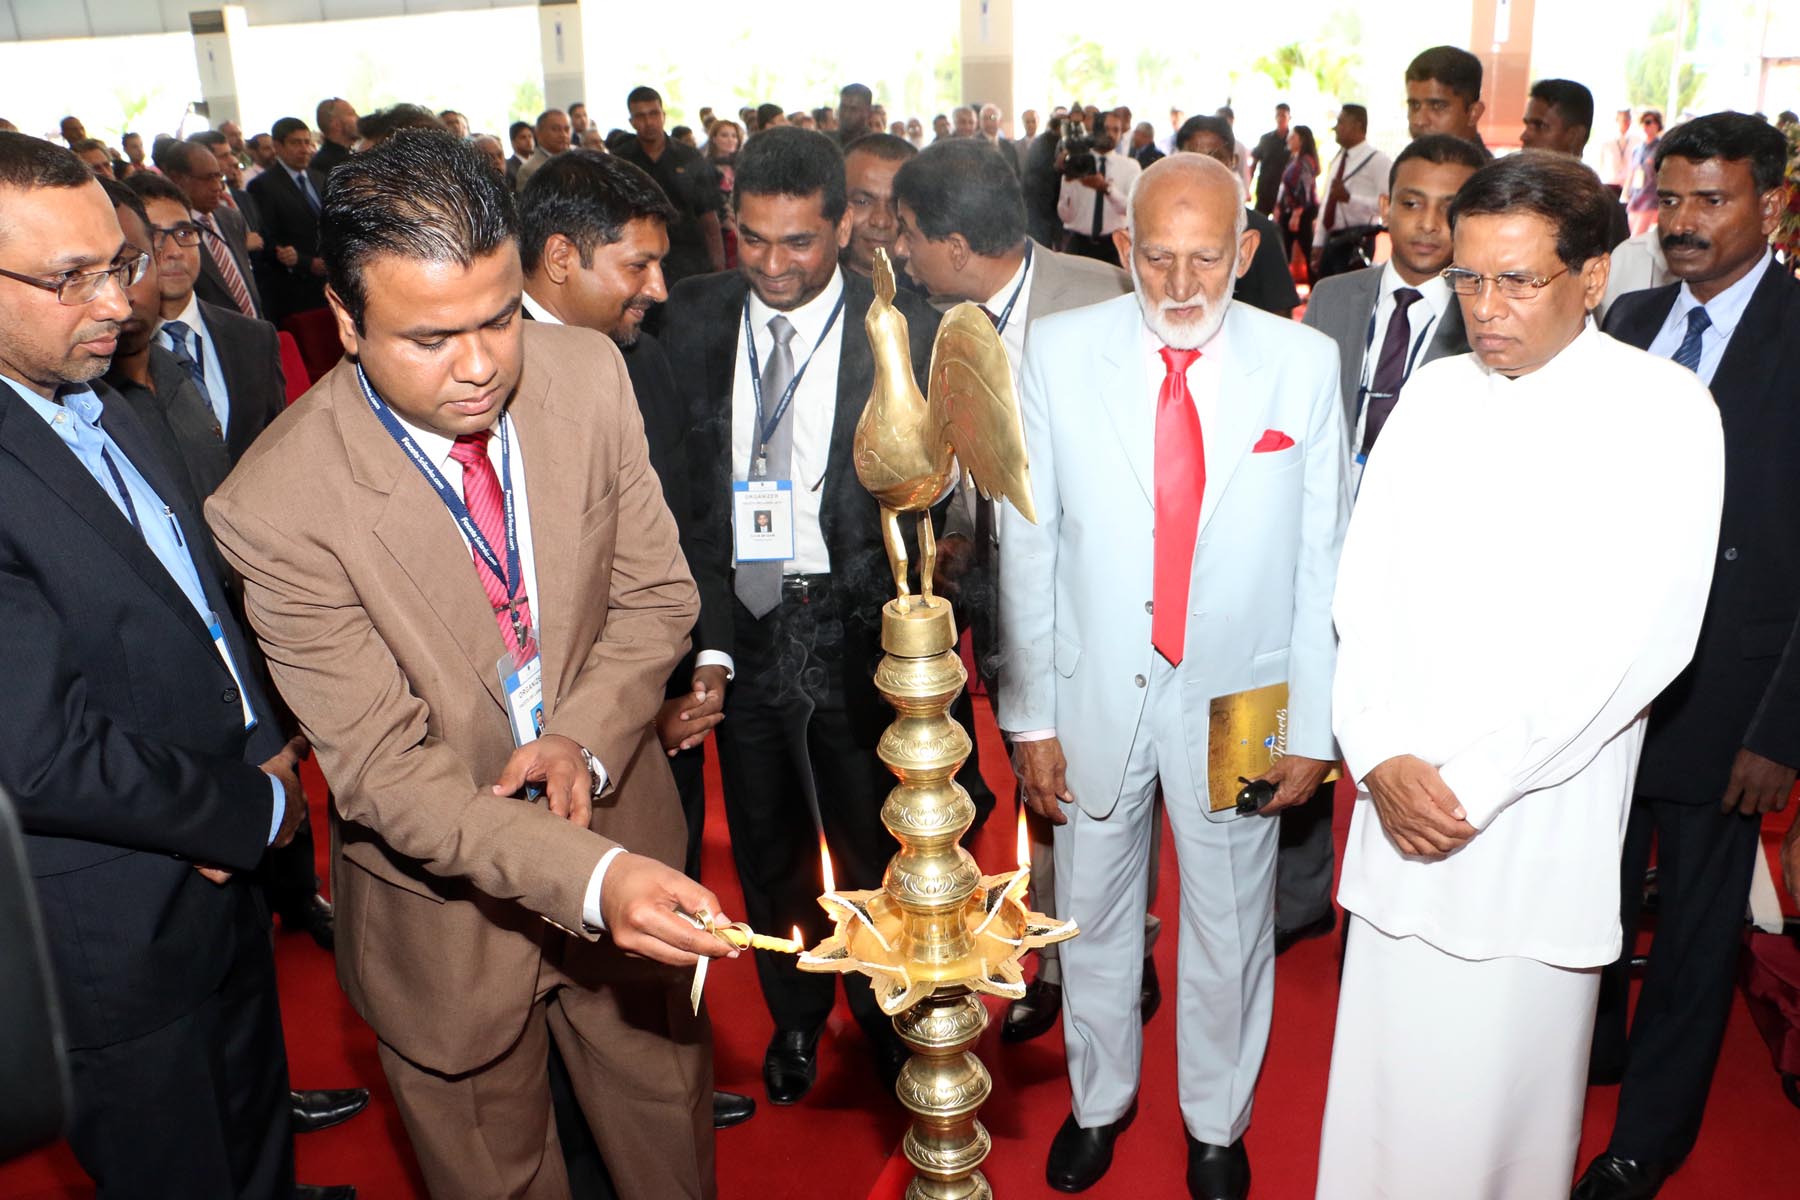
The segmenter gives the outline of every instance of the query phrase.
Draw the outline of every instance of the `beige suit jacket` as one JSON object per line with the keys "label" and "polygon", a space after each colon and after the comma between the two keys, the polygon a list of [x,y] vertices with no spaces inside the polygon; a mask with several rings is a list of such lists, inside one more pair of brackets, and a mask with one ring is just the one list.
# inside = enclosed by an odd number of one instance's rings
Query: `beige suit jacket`
{"label": "beige suit jacket", "polygon": [[592,751],[611,776],[588,830],[575,828],[540,804],[489,792],[513,748],[495,665],[505,649],[466,546],[439,499],[369,409],[347,359],[274,422],[206,506],[221,548],[244,578],[248,616],[263,640],[275,681],[313,743],[335,794],[333,842],[339,981],[378,1035],[414,1063],[454,1074],[488,1063],[518,1038],[535,997],[541,954],[577,951],[585,888],[602,855],[616,843],[680,867],[685,833],[668,767],[649,728],[671,669],[685,651],[698,600],[655,474],[621,356],[606,337],[584,329],[523,322],[524,369],[509,407],[526,467],[544,669],[545,732],[565,735]]}

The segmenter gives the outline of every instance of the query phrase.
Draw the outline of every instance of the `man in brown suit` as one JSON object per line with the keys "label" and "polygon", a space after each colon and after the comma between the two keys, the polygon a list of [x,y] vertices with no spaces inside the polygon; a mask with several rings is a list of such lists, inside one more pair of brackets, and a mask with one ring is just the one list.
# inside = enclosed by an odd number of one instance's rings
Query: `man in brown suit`
{"label": "man in brown suit", "polygon": [[[624,1196],[712,1196],[710,1027],[688,1009],[683,967],[726,948],[680,915],[719,909],[714,895],[680,873],[685,833],[669,770],[651,728],[669,672],[685,650],[698,605],[619,354],[601,334],[520,320],[521,275],[513,200],[472,149],[439,132],[401,134],[334,171],[324,201],[320,239],[346,359],[258,441],[207,506],[216,537],[244,578],[247,609],[266,645],[274,678],[314,745],[335,792],[333,839],[341,985],[380,1038],[380,1056],[431,1194],[439,1200],[569,1196],[544,1070],[550,1036],[568,1063],[576,1095]],[[500,667],[532,660],[541,662],[542,706],[516,737]]]}

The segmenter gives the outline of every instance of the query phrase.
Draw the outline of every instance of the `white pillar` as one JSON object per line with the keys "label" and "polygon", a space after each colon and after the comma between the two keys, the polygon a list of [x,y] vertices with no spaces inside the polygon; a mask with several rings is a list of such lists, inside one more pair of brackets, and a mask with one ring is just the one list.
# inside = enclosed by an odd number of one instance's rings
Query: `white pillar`
{"label": "white pillar", "polygon": [[215,128],[227,121],[241,122],[238,82],[232,47],[233,38],[245,30],[248,23],[245,9],[239,5],[224,5],[217,9],[190,12],[189,18],[206,117],[210,126]]}
{"label": "white pillar", "polygon": [[585,63],[582,34],[582,18],[585,5],[578,0],[539,0],[538,10],[546,107],[566,109],[571,104],[587,101]]}

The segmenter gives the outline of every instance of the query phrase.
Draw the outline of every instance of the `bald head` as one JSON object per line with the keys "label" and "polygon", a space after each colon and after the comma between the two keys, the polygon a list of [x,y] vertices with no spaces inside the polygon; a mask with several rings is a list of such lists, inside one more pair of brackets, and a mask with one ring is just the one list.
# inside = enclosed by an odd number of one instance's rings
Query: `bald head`
{"label": "bald head", "polygon": [[1129,198],[1128,227],[1114,236],[1122,260],[1128,264],[1146,324],[1167,346],[1195,350],[1210,341],[1225,318],[1234,282],[1252,260],[1260,235],[1248,228],[1242,181],[1236,173],[1209,156],[1180,152],[1160,160],[1142,173]]}
{"label": "bald head", "polygon": [[1141,220],[1147,225],[1164,217],[1165,210],[1188,209],[1202,212],[1234,236],[1246,228],[1245,195],[1240,176],[1209,155],[1179,152],[1159,160],[1143,172],[1133,188],[1128,203],[1128,223],[1135,236]]}

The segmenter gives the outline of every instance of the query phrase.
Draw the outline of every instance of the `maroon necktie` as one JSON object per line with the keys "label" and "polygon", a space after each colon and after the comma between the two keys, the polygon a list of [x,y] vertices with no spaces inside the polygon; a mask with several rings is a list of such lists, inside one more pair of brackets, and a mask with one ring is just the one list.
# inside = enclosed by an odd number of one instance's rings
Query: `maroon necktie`
{"label": "maroon necktie", "polygon": [[1328,232],[1332,230],[1338,203],[1333,193],[1337,184],[1341,184],[1344,180],[1349,150],[1345,149],[1339,156],[1336,170],[1331,185],[1328,190],[1323,216],[1323,227]]}
{"label": "maroon necktie", "polygon": [[[497,555],[505,555],[506,538],[503,490],[487,451],[487,444],[493,433],[489,429],[457,437],[450,457],[463,468],[463,497],[471,517]],[[522,655],[513,621],[509,617],[509,599],[505,582],[494,574],[471,548],[476,570],[508,650],[520,661],[529,654],[529,646]],[[518,580],[517,594],[518,626],[526,629],[531,625],[532,615],[523,580]]]}
{"label": "maroon necktie", "polygon": [[1368,394],[1362,453],[1366,455],[1371,449],[1387,419],[1391,415],[1407,376],[1408,354],[1411,343],[1411,332],[1408,311],[1413,303],[1421,299],[1421,292],[1409,287],[1401,287],[1394,291],[1395,307],[1390,317]]}
{"label": "maroon necktie", "polygon": [[1155,428],[1152,646],[1173,665],[1179,665],[1184,655],[1185,627],[1194,548],[1205,485],[1205,467],[1201,424],[1187,385],[1186,370],[1201,354],[1200,350],[1163,347],[1160,352],[1167,370],[1159,394]]}

